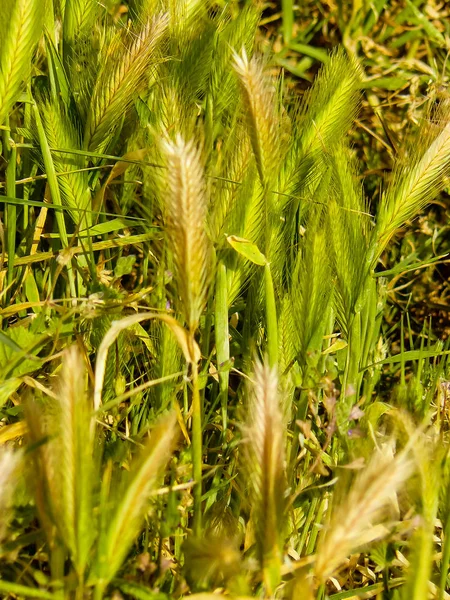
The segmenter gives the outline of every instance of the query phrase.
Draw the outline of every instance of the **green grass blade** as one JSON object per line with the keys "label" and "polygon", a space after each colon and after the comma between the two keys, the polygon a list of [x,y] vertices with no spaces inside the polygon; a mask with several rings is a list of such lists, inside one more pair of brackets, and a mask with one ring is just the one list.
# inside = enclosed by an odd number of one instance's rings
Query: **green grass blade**
{"label": "green grass blade", "polygon": [[2,41],[0,52],[0,124],[3,124],[15,102],[17,102],[24,84],[30,75],[31,68],[30,63],[36,45],[42,32],[42,27],[44,11],[40,0],[4,0],[7,6],[3,8],[5,16],[10,10],[10,17],[6,35]]}

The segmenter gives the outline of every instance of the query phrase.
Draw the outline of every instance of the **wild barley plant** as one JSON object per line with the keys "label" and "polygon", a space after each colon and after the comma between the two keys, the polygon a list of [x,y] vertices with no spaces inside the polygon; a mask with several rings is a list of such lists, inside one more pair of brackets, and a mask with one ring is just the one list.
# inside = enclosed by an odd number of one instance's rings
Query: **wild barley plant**
{"label": "wild barley plant", "polygon": [[265,362],[256,364],[254,375],[255,380],[250,393],[248,421],[244,433],[244,470],[251,483],[251,519],[254,528],[256,545],[263,573],[267,594],[272,596],[281,579],[282,551],[287,490],[285,470],[283,413],[279,397],[277,368],[270,367],[267,358]]}
{"label": "wild barley plant", "polygon": [[[145,548],[159,559],[155,581],[176,598],[184,557],[180,537],[190,536],[200,570],[217,574],[213,553],[199,553],[197,544],[211,523],[214,503],[224,511],[218,518],[234,532],[230,568],[221,570],[221,582],[237,595],[250,594],[263,582],[262,595],[289,595],[288,580],[298,568],[300,587],[323,598],[326,579],[337,574],[348,555],[392,531],[378,520],[397,489],[403,488],[412,468],[405,452],[395,453],[377,414],[385,410],[372,401],[370,376],[381,367],[374,364],[384,308],[379,260],[397,231],[443,189],[450,162],[447,104],[426,116],[413,142],[398,159],[376,209],[365,196],[345,137],[358,110],[362,69],[341,49],[334,51],[301,101],[287,91],[282,78],[271,73],[270,57],[256,52],[255,35],[261,7],[191,1],[133,0],[126,18],[115,3],[105,5],[77,0],[37,3],[33,0],[7,0],[0,30],[0,110],[3,138],[7,274],[2,270],[3,341],[16,358],[2,377],[2,402],[20,403],[17,390],[28,384],[39,390],[28,406],[29,451],[35,464],[34,500],[40,541],[46,545],[54,596],[103,597],[114,580],[131,596],[149,592],[120,580],[120,571],[148,513],[149,500],[174,447],[177,419],[185,443],[172,470],[167,502],[162,501],[161,516],[171,514],[178,535],[166,542],[146,539]],[[367,410],[362,432],[383,439],[343,500],[326,478],[359,450],[347,434],[356,403]],[[425,519],[415,538],[422,549],[412,559],[419,577],[410,576],[405,593],[424,594],[431,574],[431,534],[438,496],[419,465],[424,505],[416,504]],[[236,427],[244,386],[238,383],[258,355],[268,357],[256,365],[246,428]],[[71,349],[64,354],[59,387],[44,386],[41,375],[56,374],[54,355],[75,340],[84,354]],[[119,459],[100,457],[102,443],[123,448]],[[26,595],[32,592],[1,580],[2,591]],[[173,553],[173,571],[162,572],[163,552]],[[241,534],[245,537],[242,567],[236,542]],[[95,385],[92,404],[84,362]],[[279,405],[280,389],[288,409],[286,418]],[[218,579],[201,575],[202,587]],[[11,488],[5,487],[6,506],[11,504]],[[142,450],[133,454],[129,446],[143,443]],[[137,313],[112,321],[130,308]],[[30,328],[25,310],[36,315]],[[250,498],[251,517],[241,497]],[[12,466],[17,455],[4,454]]]}
{"label": "wild barley plant", "polygon": [[[157,485],[161,471],[169,459],[176,439],[175,415],[167,415],[154,429],[140,452],[132,458],[127,470],[112,473],[112,464],[108,462],[101,478],[100,468],[101,445],[91,403],[86,391],[86,374],[81,355],[74,346],[65,351],[58,388],[48,398],[30,401],[27,410],[27,420],[31,441],[35,449],[32,454],[35,465],[34,494],[40,522],[46,534],[51,555],[52,580],[59,581],[63,596],[74,592],[77,598],[83,598],[88,588],[94,588],[94,597],[101,598],[106,587],[119,568],[133,541],[147,511],[150,493]],[[65,557],[68,557],[76,575],[76,582],[63,581]]]}

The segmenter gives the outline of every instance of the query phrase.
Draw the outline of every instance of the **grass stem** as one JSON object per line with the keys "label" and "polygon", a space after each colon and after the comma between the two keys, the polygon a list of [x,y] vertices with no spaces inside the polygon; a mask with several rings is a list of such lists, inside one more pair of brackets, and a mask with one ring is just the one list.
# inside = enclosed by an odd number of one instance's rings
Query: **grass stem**
{"label": "grass stem", "polygon": [[229,340],[228,317],[227,286],[227,270],[224,263],[220,261],[217,268],[215,302],[215,334],[216,346],[217,368],[219,376],[219,389],[222,411],[222,424],[224,437],[227,427],[227,408],[229,377],[229,368],[228,363],[230,356]]}
{"label": "grass stem", "polygon": [[193,471],[194,486],[193,490],[194,504],[194,510],[193,531],[195,536],[200,537],[202,528],[202,514],[201,510],[202,492],[202,424],[201,403],[199,387],[199,383],[198,364],[194,361],[191,368],[192,386],[192,449]]}
{"label": "grass stem", "polygon": [[267,334],[267,349],[269,361],[269,365],[272,367],[276,366],[278,362],[278,340],[277,313],[273,280],[269,264],[266,264],[264,268],[265,270],[265,303]]}

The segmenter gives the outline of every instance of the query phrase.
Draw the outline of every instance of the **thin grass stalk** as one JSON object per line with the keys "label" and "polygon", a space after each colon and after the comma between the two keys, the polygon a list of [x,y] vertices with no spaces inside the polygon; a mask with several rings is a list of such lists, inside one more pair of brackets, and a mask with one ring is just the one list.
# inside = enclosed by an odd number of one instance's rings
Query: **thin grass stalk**
{"label": "thin grass stalk", "polygon": [[[26,152],[22,158],[22,173],[29,173],[32,177],[37,173],[37,165],[32,160],[30,153]],[[31,129],[31,119],[32,107],[28,101],[24,106],[24,127],[29,130]],[[26,207],[22,212],[22,225],[23,231],[27,229],[29,221],[29,211]],[[22,193],[22,197],[24,201],[28,201],[30,194],[29,186],[24,186]],[[29,83],[27,92],[29,97],[31,95],[31,87]]]}
{"label": "thin grass stalk", "polygon": [[[106,464],[101,483],[99,499],[99,506],[105,509],[100,511],[99,522],[99,528],[100,532],[106,532],[108,524],[109,513],[106,509],[108,506],[111,490],[112,470],[112,462],[110,459]],[[108,583],[102,577],[98,577],[95,582],[93,596],[94,600],[103,600],[104,591]]]}
{"label": "thin grass stalk", "polygon": [[282,9],[283,31],[283,36],[285,44],[289,44],[291,40],[294,22],[294,11],[293,0],[282,0]]}
{"label": "thin grass stalk", "polygon": [[277,314],[275,295],[273,280],[269,264],[264,265],[265,295],[265,306],[266,314],[267,336],[267,349],[269,364],[271,367],[275,367],[278,362],[278,337]]}
{"label": "thin grass stalk", "polygon": [[403,597],[406,600],[422,600],[428,596],[429,592],[429,583],[432,569],[434,545],[433,538],[434,528],[428,524],[424,524],[412,538],[411,542],[413,553],[413,557],[409,569],[409,576]]}
{"label": "thin grass stalk", "polygon": [[308,512],[307,512],[305,521],[301,529],[301,533],[299,542],[296,548],[297,553],[301,556],[307,554],[303,552],[306,544],[307,538],[314,520],[316,516],[319,502],[319,498],[316,496],[311,499],[309,503]]}
{"label": "thin grass stalk", "polygon": [[305,553],[306,555],[310,555],[314,552],[320,529],[321,530],[326,511],[329,505],[329,495],[326,494],[321,500],[319,505],[315,516],[314,521],[308,528],[309,533],[309,537]]}
{"label": "thin grass stalk", "polygon": [[337,424],[340,431],[344,434],[348,431],[349,417],[352,407],[356,403],[359,386],[358,381],[360,376],[359,369],[361,354],[361,312],[357,312],[354,316],[350,325],[348,341],[346,361],[342,383],[342,389],[340,401],[337,408]]}
{"label": "thin grass stalk", "polygon": [[199,383],[198,364],[194,361],[191,366],[192,398],[192,450],[193,470],[194,486],[193,490],[194,506],[193,532],[196,537],[200,537],[202,530],[202,508],[201,504],[202,498],[202,456],[203,452],[202,433],[202,416]]}
{"label": "thin grass stalk", "polygon": [[419,512],[421,521],[416,531],[410,540],[411,554],[406,583],[403,596],[404,600],[421,600],[429,595],[429,583],[433,569],[434,539],[434,534],[442,482],[442,462],[444,447],[441,440],[437,436],[432,440],[433,432],[430,428],[418,439],[414,424],[400,415],[404,420],[403,424],[413,441],[412,446],[417,467],[418,475],[418,493]]}
{"label": "thin grass stalk", "polygon": [[46,0],[45,5],[45,13],[43,25],[44,25],[44,29],[49,36],[53,43],[55,43],[56,30],[55,23],[55,13],[54,0]]}
{"label": "thin grass stalk", "polygon": [[[209,297],[206,308],[205,315],[204,326],[202,329],[202,341],[201,348],[202,356],[208,356],[210,352],[211,336],[213,324],[215,299],[212,293]],[[206,387],[205,385],[201,391],[201,414],[204,415]],[[206,363],[200,376],[207,376],[207,364]]]}
{"label": "thin grass stalk", "polygon": [[215,335],[216,349],[217,367],[219,379],[219,388],[221,400],[222,415],[223,437],[227,428],[227,409],[229,378],[229,367],[228,362],[230,358],[229,335],[228,305],[227,294],[227,272],[226,265],[220,260],[217,269],[216,278],[215,301]]}
{"label": "thin grass stalk", "polygon": [[368,299],[368,305],[365,311],[365,322],[363,336],[362,351],[360,363],[360,367],[364,367],[370,362],[374,362],[370,360],[371,351],[373,352],[379,336],[380,324],[379,314],[383,309],[385,301],[383,295],[382,287],[379,282],[370,277],[369,283],[371,290]]}
{"label": "thin grass stalk", "polygon": [[4,597],[12,595],[19,597],[30,599],[47,600],[55,600],[55,595],[54,593],[32,587],[30,587],[13,582],[6,581],[2,579],[0,582],[0,592],[6,593]]}
{"label": "thin grass stalk", "polygon": [[[14,261],[16,241],[16,230],[17,210],[14,202],[7,205],[7,219],[6,223],[7,229],[8,274],[7,281],[9,286],[13,285],[14,277]],[[7,162],[6,175],[6,195],[11,198],[16,198],[16,174],[17,152],[16,146],[13,140],[9,137],[8,132],[5,132],[4,141]]]}
{"label": "thin grass stalk", "polygon": [[55,600],[65,600],[64,585],[64,572],[66,556],[66,552],[63,545],[58,541],[53,543],[52,544],[50,550],[50,568],[52,583],[54,586],[54,594]]}
{"label": "thin grass stalk", "polygon": [[[289,469],[288,471],[291,475],[291,480],[292,484],[296,484],[297,480],[296,473],[297,475],[297,459],[300,447],[300,440],[298,435],[294,435],[293,438],[289,454]],[[302,388],[299,398],[294,406],[295,414],[295,421],[306,422],[309,404],[308,391],[303,389]],[[301,549],[297,551],[301,554]]]}

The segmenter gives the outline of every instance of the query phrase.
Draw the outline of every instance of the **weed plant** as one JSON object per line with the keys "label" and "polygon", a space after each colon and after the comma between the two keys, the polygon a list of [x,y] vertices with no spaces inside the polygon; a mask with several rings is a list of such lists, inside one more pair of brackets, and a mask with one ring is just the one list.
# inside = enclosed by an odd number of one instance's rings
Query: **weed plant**
{"label": "weed plant", "polygon": [[0,592],[4,598],[93,599],[242,598],[334,599],[369,597],[397,600],[447,599],[450,546],[448,411],[448,344],[433,340],[430,323],[416,336],[406,313],[400,323],[402,334],[398,351],[389,349],[389,283],[400,274],[427,266],[413,252],[387,270],[382,261],[398,232],[444,189],[450,169],[450,103],[444,99],[424,105],[419,124],[404,139],[377,202],[365,194],[348,132],[359,112],[364,69],[343,46],[332,51],[304,96],[295,95],[256,42],[262,7],[257,3],[193,0],[135,0],[128,2],[75,0],[4,0],[0,25],[1,222],[0,441]]}

